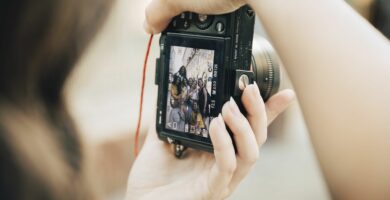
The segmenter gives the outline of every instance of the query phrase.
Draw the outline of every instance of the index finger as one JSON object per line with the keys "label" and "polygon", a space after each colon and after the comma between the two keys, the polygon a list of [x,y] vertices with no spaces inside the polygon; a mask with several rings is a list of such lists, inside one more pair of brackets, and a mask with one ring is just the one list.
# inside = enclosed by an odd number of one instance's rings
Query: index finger
{"label": "index finger", "polygon": [[169,23],[172,18],[177,15],[181,13],[182,11],[183,10],[179,9],[178,5],[173,4],[171,0],[152,0],[152,2],[146,7],[145,11],[145,15],[144,28],[146,32],[152,34],[156,34],[162,31]]}

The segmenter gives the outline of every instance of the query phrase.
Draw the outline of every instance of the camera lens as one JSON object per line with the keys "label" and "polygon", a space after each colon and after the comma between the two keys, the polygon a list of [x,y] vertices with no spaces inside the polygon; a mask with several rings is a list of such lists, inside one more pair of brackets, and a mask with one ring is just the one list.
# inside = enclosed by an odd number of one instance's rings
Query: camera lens
{"label": "camera lens", "polygon": [[255,80],[259,87],[262,98],[266,101],[273,95],[278,92],[281,78],[279,62],[278,57],[274,49],[270,43],[265,39],[259,36],[254,36],[252,55],[252,71],[254,72],[254,76]]}

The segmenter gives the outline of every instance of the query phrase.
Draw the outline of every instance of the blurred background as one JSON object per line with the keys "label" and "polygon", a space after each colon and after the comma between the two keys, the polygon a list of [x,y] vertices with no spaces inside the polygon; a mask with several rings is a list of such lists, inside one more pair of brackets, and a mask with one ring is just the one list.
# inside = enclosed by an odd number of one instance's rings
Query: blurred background
{"label": "blurred background", "polygon": [[[107,199],[120,199],[124,195],[128,173],[130,169],[132,160],[132,145],[138,114],[143,61],[148,38],[142,27],[144,16],[144,9],[149,1],[123,0],[117,0],[108,20],[76,67],[67,85],[66,94],[70,110],[76,121],[85,141],[90,144],[97,181],[101,182],[102,191],[106,194]],[[252,172],[240,186],[230,199],[315,199],[321,200],[330,199],[330,195],[315,156],[299,106],[297,101],[271,125],[268,141],[261,150],[261,158]],[[141,133],[145,133],[154,122],[157,88],[154,84],[155,59],[158,55],[158,36],[155,36],[147,69],[143,117]],[[388,18],[390,11],[385,11],[387,7],[381,6],[386,0],[374,4],[374,0],[347,0],[351,5],[360,13],[389,36],[389,23],[383,23],[383,19]],[[256,34],[266,37],[259,20],[256,25]],[[282,87],[293,88],[286,73]]]}

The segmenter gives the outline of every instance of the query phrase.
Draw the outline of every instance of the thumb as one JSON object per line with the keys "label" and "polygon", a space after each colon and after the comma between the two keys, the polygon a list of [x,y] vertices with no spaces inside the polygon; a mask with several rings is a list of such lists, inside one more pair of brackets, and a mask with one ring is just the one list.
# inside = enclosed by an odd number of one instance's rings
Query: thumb
{"label": "thumb", "polygon": [[268,122],[269,126],[277,116],[281,113],[292,103],[295,98],[295,94],[293,90],[289,89],[285,89],[272,96],[266,103],[266,110]]}

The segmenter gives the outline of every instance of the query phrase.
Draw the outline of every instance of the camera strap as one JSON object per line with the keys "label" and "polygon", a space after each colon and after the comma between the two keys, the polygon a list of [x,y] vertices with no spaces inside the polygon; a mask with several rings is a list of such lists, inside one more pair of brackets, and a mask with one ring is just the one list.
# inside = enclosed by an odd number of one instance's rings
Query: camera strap
{"label": "camera strap", "polygon": [[139,147],[139,134],[141,125],[142,115],[143,105],[143,101],[145,82],[146,75],[147,63],[151,47],[151,44],[153,40],[153,34],[151,34],[149,38],[145,57],[144,61],[142,79],[141,89],[140,100],[140,105],[139,109],[137,125],[134,142],[134,156],[137,157],[139,152],[138,145]]}

